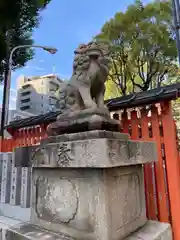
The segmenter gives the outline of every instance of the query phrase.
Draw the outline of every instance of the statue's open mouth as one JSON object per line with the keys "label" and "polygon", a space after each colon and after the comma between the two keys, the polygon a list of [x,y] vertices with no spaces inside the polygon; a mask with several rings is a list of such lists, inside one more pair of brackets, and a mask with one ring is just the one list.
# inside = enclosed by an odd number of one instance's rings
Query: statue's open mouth
{"label": "statue's open mouth", "polygon": [[95,49],[88,49],[86,53],[89,57],[97,59],[102,56],[103,56],[103,54],[101,50]]}
{"label": "statue's open mouth", "polygon": [[[87,46],[82,45],[79,49],[75,50],[75,54],[84,54],[88,56],[89,56],[90,59],[99,61],[99,65],[105,65],[101,67],[103,67],[103,68],[107,67],[107,66],[109,62],[110,61],[106,59],[108,55],[109,55],[107,51],[104,51],[104,49],[101,49],[96,46],[97,45],[93,46],[91,45],[87,47]],[[100,61],[103,59],[104,59],[104,61]]]}
{"label": "statue's open mouth", "polygon": [[97,62],[102,69],[107,72],[109,71],[108,65],[109,63],[109,57],[104,57],[103,52],[100,50],[93,48],[95,49],[90,48],[92,49],[88,49],[87,48],[86,53],[91,59],[93,59],[97,60]]}

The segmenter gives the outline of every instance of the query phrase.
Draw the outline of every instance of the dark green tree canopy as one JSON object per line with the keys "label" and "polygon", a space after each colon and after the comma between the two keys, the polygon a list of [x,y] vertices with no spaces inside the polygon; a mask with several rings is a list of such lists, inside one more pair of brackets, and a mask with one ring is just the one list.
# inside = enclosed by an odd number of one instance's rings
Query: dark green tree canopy
{"label": "dark green tree canopy", "polygon": [[[40,11],[51,1],[49,0],[1,0],[0,3],[0,50],[1,48],[0,55],[0,80],[2,81],[8,57],[10,52],[15,46],[22,45],[29,45],[33,44],[32,33],[33,28],[37,27],[40,21]],[[13,57],[13,65],[14,69],[24,66],[28,60],[32,59],[33,55],[33,51],[30,49],[21,49],[16,51]]]}
{"label": "dark green tree canopy", "polygon": [[114,17],[104,24],[99,35],[95,38],[110,42],[111,43],[112,49],[112,59],[113,67],[109,79],[115,83],[117,87],[121,88],[121,92],[124,96],[126,94],[131,82],[133,92],[137,88],[141,91],[147,91],[151,86],[158,87],[163,82],[166,76],[171,76],[176,74],[177,68],[176,62],[177,60],[177,54],[175,36],[175,30],[173,26],[172,7],[169,0],[155,1],[145,5],[139,0],[129,6],[125,12],[117,12]]}

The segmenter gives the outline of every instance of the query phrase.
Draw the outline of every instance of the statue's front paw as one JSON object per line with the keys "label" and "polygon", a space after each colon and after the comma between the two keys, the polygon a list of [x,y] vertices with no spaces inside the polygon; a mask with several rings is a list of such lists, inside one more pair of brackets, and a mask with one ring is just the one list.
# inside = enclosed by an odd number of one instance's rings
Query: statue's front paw
{"label": "statue's front paw", "polygon": [[109,117],[110,113],[107,107],[108,106],[103,106],[98,108],[102,111],[100,112],[102,112],[106,115],[108,115]]}
{"label": "statue's front paw", "polygon": [[98,107],[97,106],[95,102],[90,102],[92,103],[87,102],[83,103],[85,104],[85,108],[89,108],[87,109],[92,108],[94,109]]}

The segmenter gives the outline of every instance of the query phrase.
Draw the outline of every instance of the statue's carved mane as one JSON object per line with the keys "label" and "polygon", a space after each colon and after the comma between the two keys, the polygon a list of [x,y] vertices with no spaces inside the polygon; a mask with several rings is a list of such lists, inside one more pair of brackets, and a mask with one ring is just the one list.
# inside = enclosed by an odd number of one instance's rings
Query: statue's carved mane
{"label": "statue's carved mane", "polygon": [[[109,69],[109,50],[107,45],[101,43],[91,42],[86,45],[82,44],[74,51],[75,55],[73,65],[73,73],[70,81],[66,84],[65,88],[61,89],[60,94],[60,100],[63,106],[69,109],[70,107],[73,111],[74,108],[81,110],[88,108],[95,107],[101,107],[104,105],[102,97],[104,94],[105,89],[104,84],[107,78]],[[71,104],[67,104],[64,102],[71,102]],[[95,93],[98,86],[98,93]],[[102,101],[98,101],[100,97]]]}
{"label": "statue's carved mane", "polygon": [[[92,112],[100,112],[108,117],[109,113],[107,109],[104,105],[105,82],[107,79],[109,71],[109,65],[110,61],[109,54],[109,46],[103,43],[95,42],[91,42],[87,44],[82,44],[74,51],[75,55],[73,65],[73,73],[71,79],[67,83],[64,88],[60,90],[59,100],[59,104],[62,112],[58,117],[58,121],[59,127],[64,127],[67,123],[62,123],[65,119],[71,122],[71,118],[82,118],[83,114],[88,114]],[[57,126],[51,125],[50,128],[55,128],[57,130]],[[73,121],[70,125],[74,125]],[[65,127],[68,128],[68,126]]]}

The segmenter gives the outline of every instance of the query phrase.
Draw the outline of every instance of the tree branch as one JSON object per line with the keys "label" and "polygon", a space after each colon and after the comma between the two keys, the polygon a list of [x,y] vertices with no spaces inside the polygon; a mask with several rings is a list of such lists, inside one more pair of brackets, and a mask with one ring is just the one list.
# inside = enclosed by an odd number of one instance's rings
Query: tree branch
{"label": "tree branch", "polygon": [[137,63],[138,73],[143,82],[145,82],[145,80],[142,74],[141,69],[140,59],[138,55],[137,59]]}

